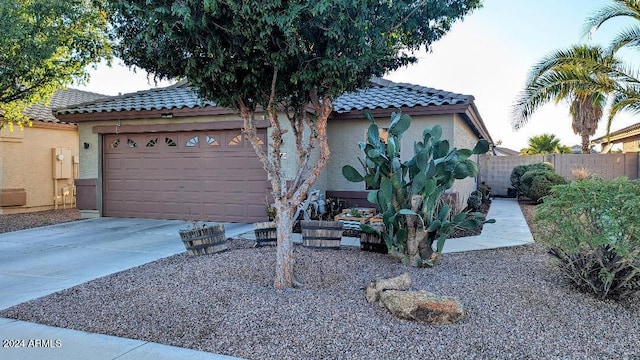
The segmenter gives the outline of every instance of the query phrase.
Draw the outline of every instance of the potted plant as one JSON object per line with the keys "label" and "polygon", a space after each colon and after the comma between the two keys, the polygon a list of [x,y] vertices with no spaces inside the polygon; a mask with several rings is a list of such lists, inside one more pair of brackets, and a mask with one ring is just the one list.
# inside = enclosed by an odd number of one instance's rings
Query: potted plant
{"label": "potted plant", "polygon": [[360,230],[360,224],[367,224],[370,218],[374,216],[375,210],[374,208],[358,208],[354,207],[352,208],[343,210],[342,214],[339,214],[334,217],[334,221],[338,221],[342,223],[344,229],[349,230]]}

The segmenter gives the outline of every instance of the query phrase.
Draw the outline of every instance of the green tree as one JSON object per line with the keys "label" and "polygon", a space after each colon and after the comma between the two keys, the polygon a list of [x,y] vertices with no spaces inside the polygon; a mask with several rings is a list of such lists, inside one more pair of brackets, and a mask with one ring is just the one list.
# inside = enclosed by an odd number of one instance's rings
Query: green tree
{"label": "green tree", "polygon": [[580,45],[567,49],[557,50],[549,55],[533,66],[526,82],[524,91],[518,97],[513,109],[512,125],[516,130],[525,125],[535,111],[544,104],[552,101],[557,102],[566,101],[570,103],[570,113],[572,117],[572,128],[575,133],[580,135],[582,139],[582,152],[586,154],[590,152],[589,148],[590,136],[594,135],[606,104],[607,96],[620,91],[620,83],[628,81],[630,77],[620,70],[622,64],[614,55],[606,53],[601,47]]}
{"label": "green tree", "polygon": [[530,137],[528,140],[528,147],[520,150],[520,155],[553,154],[554,153],[571,153],[571,150],[568,146],[560,144],[560,140],[553,134],[543,134],[536,136]]}
{"label": "green tree", "polygon": [[[323,0],[313,1],[291,0],[264,1],[192,0],[109,0],[109,10],[119,57],[128,65],[136,65],[160,77],[185,78],[198,89],[199,95],[220,105],[236,109],[244,120],[244,134],[253,146],[271,181],[278,233],[275,288],[295,287],[293,250],[291,231],[295,208],[305,197],[326,164],[330,154],[327,142],[327,120],[332,110],[332,100],[344,92],[367,86],[372,76],[382,76],[387,72],[416,61],[413,51],[429,45],[443,36],[455,21],[480,5],[480,0],[424,0],[386,1]],[[297,166],[293,180],[287,177],[283,170],[281,157],[267,154],[280,154],[284,141],[294,141],[297,149]],[[268,153],[263,150],[256,135],[255,119],[262,109],[271,123],[271,135]],[[317,161],[312,158],[314,149],[318,152]]]}
{"label": "green tree", "polygon": [[[636,0],[612,0],[611,4],[605,6],[590,16],[585,23],[585,34],[594,34],[604,23],[617,18],[629,18],[637,22],[630,25],[621,30],[611,41],[609,47],[608,52],[612,54],[623,48],[631,48],[636,50],[640,48],[640,2]],[[631,75],[621,84],[618,90],[613,96],[607,124],[607,133],[609,133],[613,118],[620,112],[625,110],[634,113],[640,112],[640,82],[637,80],[638,76],[627,69],[626,71]]]}
{"label": "green tree", "polygon": [[30,121],[22,112],[27,106],[39,102],[48,102],[55,90],[86,79],[86,66],[109,57],[110,47],[106,31],[107,21],[106,15],[100,5],[88,0],[3,0],[0,4],[0,69],[0,128],[7,125],[13,130],[13,124],[18,124],[21,128]]}

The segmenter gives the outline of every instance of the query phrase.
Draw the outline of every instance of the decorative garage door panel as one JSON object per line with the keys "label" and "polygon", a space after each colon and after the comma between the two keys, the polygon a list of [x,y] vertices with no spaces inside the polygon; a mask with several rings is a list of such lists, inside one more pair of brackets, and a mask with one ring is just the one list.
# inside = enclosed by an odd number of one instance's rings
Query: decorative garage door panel
{"label": "decorative garage door panel", "polygon": [[[105,216],[204,220],[234,222],[254,222],[266,220],[264,200],[268,190],[267,176],[250,143],[244,139],[239,130],[141,134],[104,135],[103,210]],[[266,130],[261,130],[258,134],[266,144]]]}

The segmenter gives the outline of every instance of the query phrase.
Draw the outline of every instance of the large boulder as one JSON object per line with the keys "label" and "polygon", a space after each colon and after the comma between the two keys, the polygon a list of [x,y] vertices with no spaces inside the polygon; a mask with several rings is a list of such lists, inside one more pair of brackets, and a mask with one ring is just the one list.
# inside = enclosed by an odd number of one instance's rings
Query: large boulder
{"label": "large boulder", "polygon": [[423,291],[384,290],[379,293],[380,303],[386,307],[393,315],[399,318],[413,320],[421,321],[433,324],[448,324],[456,322],[461,319],[464,314],[462,304],[452,297],[447,297],[439,296]]}

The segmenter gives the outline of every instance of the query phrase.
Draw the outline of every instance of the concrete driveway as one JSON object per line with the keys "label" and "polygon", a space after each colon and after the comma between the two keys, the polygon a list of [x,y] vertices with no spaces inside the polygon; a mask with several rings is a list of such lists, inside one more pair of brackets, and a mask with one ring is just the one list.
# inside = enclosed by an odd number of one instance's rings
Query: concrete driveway
{"label": "concrete driveway", "polygon": [[[184,221],[117,218],[97,218],[38,228],[0,234],[0,310],[5,308],[95,279],[185,251],[178,231],[187,227],[188,223]],[[247,224],[225,223],[225,233],[228,238],[253,230],[253,225]]]}

